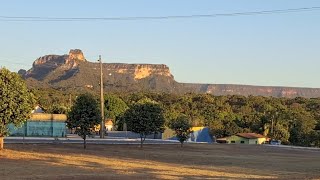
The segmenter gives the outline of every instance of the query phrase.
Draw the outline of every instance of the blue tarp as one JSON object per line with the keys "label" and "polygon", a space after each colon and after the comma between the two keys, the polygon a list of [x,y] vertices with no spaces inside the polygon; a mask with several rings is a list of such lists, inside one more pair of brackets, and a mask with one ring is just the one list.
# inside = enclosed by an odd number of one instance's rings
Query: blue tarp
{"label": "blue tarp", "polygon": [[[202,128],[196,128],[198,129],[194,131],[194,132],[190,134],[190,138],[186,141],[189,142],[198,142],[211,143],[213,142],[209,132],[209,128],[205,127]],[[167,138],[170,140],[177,140],[177,137],[173,136],[175,137]]]}
{"label": "blue tarp", "polygon": [[211,136],[210,138],[209,128],[206,127],[197,131],[192,132],[189,139],[188,138],[188,142],[204,142],[211,143],[213,142]]}

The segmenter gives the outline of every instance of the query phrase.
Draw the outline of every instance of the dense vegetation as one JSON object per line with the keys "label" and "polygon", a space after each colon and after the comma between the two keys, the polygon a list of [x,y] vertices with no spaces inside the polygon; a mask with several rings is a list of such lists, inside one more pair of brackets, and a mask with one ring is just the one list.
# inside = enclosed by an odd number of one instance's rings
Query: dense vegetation
{"label": "dense vegetation", "polygon": [[8,135],[8,124],[12,124],[16,126],[20,126],[30,115],[35,103],[34,95],[28,90],[26,84],[22,79],[17,73],[11,72],[5,68],[0,68],[0,150],[3,149],[3,138]]}
{"label": "dense vegetation", "polygon": [[168,127],[174,131],[177,138],[181,144],[181,148],[182,147],[184,142],[190,137],[190,135],[192,132],[191,127],[192,129],[192,125],[191,123],[186,115],[182,115],[175,119],[168,122]]}
{"label": "dense vegetation", "polygon": [[164,126],[165,120],[163,112],[163,110],[159,104],[151,101],[145,101],[147,102],[142,102],[136,103],[129,108],[123,115],[121,119],[123,119],[126,124],[127,124],[128,130],[139,134],[140,135],[141,143],[141,147],[143,146],[143,142],[145,141],[146,136],[151,134],[154,133],[160,133],[164,131]]}
{"label": "dense vegetation", "polygon": [[[311,99],[298,97],[293,99],[256,96],[247,96],[249,97],[235,95],[225,96],[215,96],[207,94],[188,94],[182,95],[162,93],[144,93],[122,94],[113,94],[113,97],[117,97],[123,100],[129,108],[130,107],[141,100],[148,99],[154,101],[160,104],[164,110],[165,118],[167,122],[171,121],[182,115],[186,115],[190,120],[193,126],[209,126],[212,134],[217,137],[223,137],[235,134],[241,132],[253,132],[260,133],[269,137],[280,140],[284,143],[289,144],[305,146],[320,146],[320,98]],[[67,111],[77,95],[75,92],[62,92],[50,89],[45,90],[34,90],[38,95],[38,101],[40,105],[49,111],[56,109],[64,109]]]}

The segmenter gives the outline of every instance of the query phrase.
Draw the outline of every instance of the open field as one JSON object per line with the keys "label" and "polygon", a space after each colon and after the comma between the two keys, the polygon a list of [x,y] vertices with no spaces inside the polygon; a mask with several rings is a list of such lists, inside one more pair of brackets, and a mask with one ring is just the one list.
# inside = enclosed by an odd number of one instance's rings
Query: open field
{"label": "open field", "polygon": [[249,145],[230,145],[208,144],[187,144],[182,150],[177,144],[173,145],[146,145],[142,150],[136,145],[88,145],[88,150],[83,150],[81,144],[38,144],[34,145],[30,144],[6,144],[6,150],[0,152],[0,179],[82,179],[143,179],[315,179],[320,178],[320,151],[316,150],[289,149],[276,147]]}

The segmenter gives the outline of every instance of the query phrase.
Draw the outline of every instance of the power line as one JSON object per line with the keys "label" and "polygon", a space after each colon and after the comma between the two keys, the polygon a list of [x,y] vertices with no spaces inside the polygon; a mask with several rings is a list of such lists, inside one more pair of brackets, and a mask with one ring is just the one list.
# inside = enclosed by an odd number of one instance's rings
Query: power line
{"label": "power line", "polygon": [[293,13],[309,11],[319,11],[320,7],[305,7],[303,8],[286,9],[270,10],[259,11],[243,12],[227,13],[205,14],[186,15],[164,16],[143,16],[121,17],[47,17],[33,16],[35,17],[29,16],[0,16],[0,21],[121,21],[144,20],[158,20],[177,19],[181,19],[204,18],[212,18],[226,16],[242,16],[265,15],[272,14]]}

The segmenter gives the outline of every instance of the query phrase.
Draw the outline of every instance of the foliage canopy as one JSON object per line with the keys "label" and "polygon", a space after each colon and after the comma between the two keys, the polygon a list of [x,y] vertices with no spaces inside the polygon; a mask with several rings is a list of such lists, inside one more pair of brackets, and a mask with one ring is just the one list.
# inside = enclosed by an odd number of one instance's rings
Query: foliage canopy
{"label": "foliage canopy", "polygon": [[[187,115],[193,126],[205,126],[209,127],[212,134],[217,137],[223,137],[243,132],[252,132],[259,133],[272,138],[281,140],[283,143],[295,145],[308,146],[320,146],[320,98],[304,98],[300,97],[294,98],[280,98],[257,96],[246,96],[234,95],[216,96],[209,94],[195,94],[191,93],[185,94],[175,94],[147,92],[138,92],[133,94],[119,93],[113,95],[122,99],[130,107],[137,103],[141,103],[146,101],[158,103],[161,107],[167,123],[173,121],[181,114]],[[53,102],[64,105],[69,105],[69,94],[54,90],[38,90],[45,101],[46,107],[52,106]],[[71,97],[75,97],[75,91]]]}
{"label": "foliage canopy", "polygon": [[174,120],[169,122],[169,128],[175,131],[176,136],[181,144],[181,148],[182,147],[184,142],[190,137],[190,133],[192,133],[192,129],[191,131],[192,125],[187,116],[183,115],[181,115],[176,119]]}
{"label": "foliage canopy", "polygon": [[88,94],[83,94],[77,97],[75,104],[72,106],[71,110],[68,114],[67,122],[67,126],[70,128],[74,128],[76,133],[83,138],[84,142],[84,148],[86,148],[86,140],[87,136],[92,134],[96,125],[98,125],[101,120],[100,112],[97,101],[93,95],[86,93]]}
{"label": "foliage canopy", "polygon": [[145,102],[147,103],[137,103],[135,104],[125,112],[122,118],[124,119],[127,125],[129,131],[130,130],[136,133],[140,134],[141,142],[141,148],[147,135],[149,135],[153,133],[163,132],[164,131],[164,127],[165,119],[163,114],[163,110],[159,104],[150,102]]}
{"label": "foliage canopy", "polygon": [[0,68],[0,100],[1,98],[0,105],[0,137],[6,136],[8,134],[7,127],[8,124],[12,123],[17,126],[21,125],[25,121],[29,118],[32,111],[35,105],[35,99],[33,94],[27,88],[25,83],[17,73],[11,72],[4,68]]}
{"label": "foliage canopy", "polygon": [[[120,116],[129,108],[125,102],[119,97],[115,95],[109,94],[108,94],[104,96],[105,104],[105,117],[113,120],[113,124],[117,124],[120,127],[122,127],[122,123]],[[121,122],[118,122],[119,121]]]}
{"label": "foliage canopy", "polygon": [[27,88],[25,83],[17,73],[11,72],[5,68],[0,68],[0,100],[1,98],[0,105],[0,149],[4,148],[3,147],[3,137],[8,135],[8,124],[14,124],[15,126],[19,126],[30,117],[31,112],[35,105],[35,99],[33,94]]}

